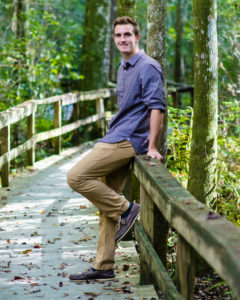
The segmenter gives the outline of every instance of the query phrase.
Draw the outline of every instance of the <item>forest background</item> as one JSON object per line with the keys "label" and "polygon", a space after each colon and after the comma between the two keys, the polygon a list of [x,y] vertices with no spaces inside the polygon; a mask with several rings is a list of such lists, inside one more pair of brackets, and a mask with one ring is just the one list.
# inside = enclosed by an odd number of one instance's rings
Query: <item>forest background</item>
{"label": "forest background", "polygon": [[[110,46],[111,51],[104,57],[97,58],[112,62],[107,70],[108,79],[99,78],[98,71],[86,85],[87,76],[84,64],[84,31],[86,36],[90,26],[85,27],[85,16],[90,14],[91,5],[86,5],[85,0],[40,0],[36,1],[24,0],[13,1],[7,0],[0,0],[0,112],[29,99],[40,99],[59,94],[87,89],[104,88],[115,82],[116,72],[120,57],[116,50]],[[218,39],[218,65],[219,69],[218,78],[218,101],[219,105],[218,122],[218,148],[217,169],[218,175],[217,200],[214,204],[214,209],[224,215],[236,225],[240,227],[240,150],[239,139],[240,135],[239,116],[240,81],[240,1],[228,0],[218,0],[218,19],[217,23]],[[193,22],[193,6],[191,1],[183,0],[167,1],[165,76],[167,80],[193,85],[194,75],[193,47],[194,41]],[[191,137],[191,122],[193,114],[190,98],[186,95],[182,97],[178,107],[174,107],[169,97],[168,161],[167,166],[182,184],[186,186],[188,177]],[[146,50],[147,40],[147,0],[138,0],[136,7],[136,18],[140,25],[142,36],[140,47]],[[53,122],[49,116],[52,111],[43,107],[37,116],[37,131],[52,129]],[[12,138],[11,143],[13,147],[24,141],[24,123],[12,127]],[[37,160],[52,153],[53,145],[49,141],[38,144]],[[80,127],[81,142],[97,137],[93,126]],[[90,103],[81,108],[81,117],[85,116],[94,109]],[[16,167],[22,164],[21,156],[12,163],[12,173],[16,172]],[[71,110],[63,111],[63,121],[67,123],[71,118]],[[64,147],[71,146],[72,136],[68,134],[64,139]],[[110,24],[109,30],[104,33],[109,41],[111,40]],[[111,2],[116,5],[116,0]],[[115,107],[111,103],[111,109]]]}

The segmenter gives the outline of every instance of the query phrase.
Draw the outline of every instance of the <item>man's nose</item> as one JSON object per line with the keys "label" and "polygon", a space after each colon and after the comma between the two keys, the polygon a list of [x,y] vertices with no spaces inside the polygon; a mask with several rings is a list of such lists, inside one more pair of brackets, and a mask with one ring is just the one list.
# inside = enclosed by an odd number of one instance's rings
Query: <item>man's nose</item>
{"label": "man's nose", "polygon": [[120,41],[125,41],[126,39],[125,35],[121,35],[120,37]]}

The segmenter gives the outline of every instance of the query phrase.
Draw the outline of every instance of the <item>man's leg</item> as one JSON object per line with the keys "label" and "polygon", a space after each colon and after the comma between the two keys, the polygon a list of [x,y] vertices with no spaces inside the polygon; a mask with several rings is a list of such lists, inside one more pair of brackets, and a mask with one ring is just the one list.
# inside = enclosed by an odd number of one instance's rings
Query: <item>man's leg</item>
{"label": "man's leg", "polygon": [[[116,242],[115,243],[116,229],[116,222],[110,218],[104,213],[100,211],[99,218],[99,234],[97,250],[96,262],[94,266],[95,269],[99,270],[106,269],[112,269],[115,261],[114,259]],[[107,186],[114,190],[116,193],[120,194],[124,187],[129,166],[129,164],[127,164],[122,167],[106,176],[106,182]]]}
{"label": "man's leg", "polygon": [[129,202],[122,196],[106,184],[102,182],[99,178],[110,174],[128,164],[136,154],[135,150],[128,141],[122,141],[122,142],[113,144],[101,143],[97,143],[89,154],[87,155],[70,170],[67,175],[68,183],[72,189],[86,197],[90,201],[101,211],[105,213],[109,217],[118,222],[120,216],[129,208]]}
{"label": "man's leg", "polygon": [[[116,224],[120,220],[120,216],[128,209],[129,203],[124,197],[119,195],[119,193],[124,185],[127,167],[132,158],[136,153],[131,145],[127,140],[116,144],[108,144],[100,143],[95,146],[92,151],[70,170],[68,174],[68,184],[76,191],[88,198],[100,211],[100,218],[99,237],[96,263],[94,267],[98,270],[108,270],[113,268],[114,261],[115,245]],[[98,179],[103,176],[107,176],[107,185]]]}

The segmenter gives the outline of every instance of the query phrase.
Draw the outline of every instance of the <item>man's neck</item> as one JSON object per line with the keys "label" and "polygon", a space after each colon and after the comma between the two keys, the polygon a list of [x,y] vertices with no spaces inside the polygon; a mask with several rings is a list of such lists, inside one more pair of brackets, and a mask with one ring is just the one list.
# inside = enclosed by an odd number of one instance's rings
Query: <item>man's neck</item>
{"label": "man's neck", "polygon": [[125,62],[126,62],[132,58],[130,57],[132,57],[137,53],[139,52],[139,48],[137,48],[135,52],[130,54],[124,53],[122,53],[122,56]]}

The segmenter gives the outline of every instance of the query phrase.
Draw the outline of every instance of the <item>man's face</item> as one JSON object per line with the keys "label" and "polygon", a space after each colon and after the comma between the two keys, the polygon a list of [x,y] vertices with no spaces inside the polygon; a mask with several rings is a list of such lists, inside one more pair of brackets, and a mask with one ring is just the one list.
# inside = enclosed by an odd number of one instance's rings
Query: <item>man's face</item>
{"label": "man's face", "polygon": [[122,54],[124,58],[128,58],[128,59],[135,54],[138,50],[138,42],[140,38],[140,34],[136,35],[134,33],[132,24],[124,24],[122,25],[117,25],[115,28],[114,35],[114,39],[116,46],[118,49]]}

